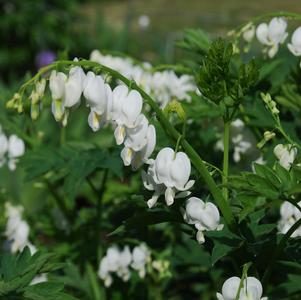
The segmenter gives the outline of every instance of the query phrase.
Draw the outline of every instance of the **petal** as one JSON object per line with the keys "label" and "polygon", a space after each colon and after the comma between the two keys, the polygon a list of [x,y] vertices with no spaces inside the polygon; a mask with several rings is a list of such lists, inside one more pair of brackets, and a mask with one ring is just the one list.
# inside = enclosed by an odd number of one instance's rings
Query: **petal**
{"label": "petal", "polygon": [[167,205],[169,206],[173,204],[174,202],[175,193],[173,189],[171,188],[167,188],[165,192],[165,200]]}
{"label": "petal", "polygon": [[260,43],[264,44],[265,45],[270,45],[270,41],[268,40],[268,36],[269,32],[268,25],[265,23],[263,23],[259,25],[256,30],[256,36]]}
{"label": "petal", "polygon": [[124,126],[117,126],[114,132],[114,134],[117,145],[121,145],[123,143],[125,136],[125,130]]}

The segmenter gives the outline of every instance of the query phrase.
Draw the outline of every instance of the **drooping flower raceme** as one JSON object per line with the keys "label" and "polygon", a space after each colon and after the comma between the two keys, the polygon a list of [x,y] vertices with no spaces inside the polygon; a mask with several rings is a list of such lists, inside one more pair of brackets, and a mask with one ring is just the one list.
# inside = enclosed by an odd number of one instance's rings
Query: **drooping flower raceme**
{"label": "drooping flower raceme", "polygon": [[70,107],[79,105],[82,93],[86,100],[86,104],[90,109],[90,113],[88,117],[88,123],[93,131],[98,131],[104,124],[111,124],[115,129],[114,134],[117,145],[125,144],[120,156],[122,157],[125,167],[131,165],[133,169],[137,169],[144,163],[146,163],[154,150],[156,143],[156,134],[155,127],[150,124],[148,120],[142,112],[143,104],[143,100],[141,94],[136,90],[132,90],[123,84],[117,85],[112,92],[110,85],[106,83],[101,75],[97,75],[90,71],[85,75],[81,67],[72,67],[68,76],[61,72],[52,71],[49,85],[53,99],[52,106],[52,111],[56,121],[62,121],[63,125],[66,125]]}
{"label": "drooping flower raceme", "polygon": [[[280,211],[280,215],[281,217],[278,223],[278,229],[280,233],[285,234],[286,234],[291,227],[301,218],[301,213],[299,209],[291,203],[287,201],[285,201],[281,206]],[[301,236],[301,226],[296,230],[295,230],[291,237],[297,237]],[[301,201],[298,202],[299,208],[301,205]]]}
{"label": "drooping flower raceme", "polygon": [[189,189],[194,185],[194,181],[189,179],[191,171],[191,164],[187,155],[183,152],[175,152],[172,148],[167,147],[160,150],[155,160],[149,160],[149,167],[147,173],[142,170],[142,177],[145,188],[154,192],[153,197],[146,202],[150,208],[155,205],[160,195],[165,194],[165,200],[167,205],[172,205],[175,198],[184,197],[190,194]]}
{"label": "drooping flower raceme", "polygon": [[224,224],[220,224],[220,215],[217,207],[213,203],[209,202],[205,202],[200,199],[196,197],[192,197],[187,200],[184,214],[184,218],[187,223],[195,225],[197,232],[196,238],[199,243],[204,243],[205,240],[203,232],[205,231],[222,230]]}
{"label": "drooping flower raceme", "polygon": [[98,272],[99,277],[103,280],[106,287],[109,287],[113,282],[113,274],[115,274],[125,282],[129,280],[131,275],[131,268],[139,273],[140,278],[144,278],[146,274],[146,264],[150,262],[150,252],[144,243],[140,245],[135,247],[131,253],[129,246],[125,246],[122,250],[115,246],[110,247],[107,251],[106,255],[101,260]]}
{"label": "drooping flower raceme", "polygon": [[129,268],[132,260],[132,257],[129,249],[130,248],[126,246],[121,252],[117,247],[113,246],[107,250],[107,254],[102,260],[100,264],[98,274],[101,279],[104,280],[104,283],[107,287],[111,285],[113,281],[112,273],[116,273],[123,281],[128,281],[130,277],[130,272]]}
{"label": "drooping flower raceme", "polygon": [[274,149],[274,153],[278,160],[279,160],[279,164],[286,169],[289,170],[295,159],[297,155],[297,148],[290,144],[285,145],[281,144],[278,144]]}
{"label": "drooping flower raceme", "polygon": [[265,23],[262,23],[257,27],[256,32],[257,39],[266,47],[263,51],[267,52],[269,57],[272,58],[275,56],[278,51],[279,45],[284,43],[285,39],[287,38],[288,34],[286,31],[287,27],[287,23],[285,19],[281,17],[276,17],[271,20],[269,24]]}
{"label": "drooping flower raceme", "polygon": [[144,63],[140,65],[135,64],[133,60],[127,57],[121,57],[101,54],[98,50],[93,50],[90,56],[90,60],[97,62],[118,71],[119,72],[128,79],[133,80],[147,92],[151,94],[158,103],[161,108],[163,108],[173,99],[190,101],[191,97],[188,93],[196,91],[196,86],[192,76],[186,74],[179,76],[173,71],[169,70],[152,72],[152,66],[148,63]]}
{"label": "drooping flower raceme", "polygon": [[[266,300],[269,298],[265,297],[262,297],[263,291],[262,285],[261,283],[257,278],[253,277],[248,277],[243,281],[243,285],[239,293],[239,295],[238,300]],[[218,300],[235,300],[237,294],[239,290],[240,284],[241,279],[238,277],[231,277],[225,281],[222,287],[222,294],[218,293],[216,295]]]}
{"label": "drooping flower raceme", "polygon": [[5,235],[9,243],[10,250],[14,253],[18,251],[22,251],[27,245],[30,249],[32,254],[36,252],[36,248],[30,243],[29,238],[29,225],[22,218],[23,207],[19,206],[13,206],[6,202],[5,206],[8,219],[6,226]]}

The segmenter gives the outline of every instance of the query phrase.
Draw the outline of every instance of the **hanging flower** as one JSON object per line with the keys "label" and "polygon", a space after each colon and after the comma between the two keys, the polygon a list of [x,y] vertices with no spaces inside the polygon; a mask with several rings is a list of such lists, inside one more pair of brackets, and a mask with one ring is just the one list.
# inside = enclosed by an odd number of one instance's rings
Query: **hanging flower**
{"label": "hanging flower", "polygon": [[146,273],[146,265],[150,260],[150,252],[147,248],[145,244],[141,244],[141,245],[135,247],[132,252],[132,261],[131,266],[133,269],[138,271],[140,278],[144,278]]}
{"label": "hanging flower", "polygon": [[137,169],[142,163],[147,161],[154,149],[156,142],[156,136],[155,129],[153,125],[149,125],[147,118],[143,115],[141,115],[140,122],[136,127],[132,128],[126,128],[125,135],[124,144],[125,146],[121,153],[122,158],[126,167],[132,164],[134,169]]}
{"label": "hanging flower", "polygon": [[288,44],[288,49],[296,56],[301,56],[301,27],[298,27],[294,32],[292,36],[291,43]]}
{"label": "hanging flower", "polygon": [[289,170],[295,159],[297,155],[297,148],[290,144],[285,145],[281,144],[278,144],[274,149],[274,153],[278,160],[280,165],[287,170]]}
{"label": "hanging flower", "polygon": [[[66,125],[68,116],[68,109],[72,108],[80,103],[81,95],[83,91],[83,86],[85,77],[85,73],[81,67],[75,66],[70,69],[68,76],[61,72],[52,71],[50,78],[49,86],[51,91],[53,100],[52,105],[52,112],[57,122],[58,121],[63,121],[63,125]],[[77,59],[74,60],[77,61]]]}
{"label": "hanging flower", "polygon": [[18,138],[16,135],[12,135],[9,137],[8,144],[8,149],[7,147],[8,155],[8,166],[11,171],[14,171],[16,168],[16,163],[17,163],[19,158],[24,155],[25,151],[25,145],[22,139]]}
{"label": "hanging flower", "polygon": [[[285,234],[289,231],[289,230],[301,217],[301,213],[299,209],[291,203],[287,201],[283,202],[280,208],[280,215],[281,217],[278,223],[278,229],[280,233]],[[301,225],[292,235],[292,237],[297,237],[301,236]],[[301,205],[301,200],[297,203],[300,207]]]}
{"label": "hanging flower", "polygon": [[251,23],[249,23],[248,26],[245,27],[242,31],[242,36],[244,40],[248,43],[250,43],[253,39],[255,35],[255,26]]}
{"label": "hanging flower", "polygon": [[[265,297],[262,298],[263,290],[262,285],[259,280],[254,277],[247,277],[243,282],[243,287],[241,288],[238,300],[266,300],[269,298]],[[222,294],[218,293],[216,295],[218,300],[235,300],[239,289],[241,279],[238,277],[231,277],[224,282],[222,289]]]}
{"label": "hanging flower", "polygon": [[130,90],[124,85],[118,85],[113,91],[113,98],[111,114],[111,119],[115,122],[117,126],[114,133],[117,145],[119,145],[123,143],[126,133],[126,128],[133,128],[137,126],[141,121],[144,115],[141,115],[142,107],[143,102],[140,93],[135,90]]}
{"label": "hanging flower", "polygon": [[112,100],[112,91],[109,85],[105,83],[103,79],[100,75],[96,75],[92,72],[88,72],[88,73],[84,81],[84,87],[83,94],[86,99],[87,103],[91,110],[89,115],[88,120],[89,125],[93,131],[99,130],[101,126],[107,121],[107,117],[104,115],[110,107]]}
{"label": "hanging flower", "polygon": [[[191,169],[190,160],[184,152],[179,152],[175,153],[173,149],[167,147],[160,150],[155,160],[150,160],[149,163],[148,173],[142,172],[142,177],[145,187],[149,190],[154,190],[155,192],[152,198],[147,203],[150,208],[155,205],[160,195],[164,193],[165,195],[165,200],[167,205],[172,205],[174,201],[174,198],[184,197],[190,194],[188,190],[193,186],[194,182],[193,180],[189,180]],[[180,191],[184,193],[175,194]]]}
{"label": "hanging flower", "polygon": [[101,279],[104,280],[105,286],[107,287],[111,285],[113,281],[112,273],[116,273],[116,275],[120,277],[123,281],[128,281],[131,274],[129,268],[132,260],[132,256],[129,248],[127,245],[121,252],[117,247],[113,246],[108,249],[106,256],[104,256],[100,263],[98,274]]}
{"label": "hanging flower", "polygon": [[284,43],[285,39],[287,38],[288,34],[286,31],[287,25],[287,23],[285,19],[281,17],[276,17],[271,20],[269,24],[265,23],[260,24],[257,28],[256,30],[256,34],[258,41],[267,47],[265,50],[270,58],[274,57],[278,51],[279,45]]}
{"label": "hanging flower", "polygon": [[186,205],[184,216],[185,221],[189,224],[193,224],[198,231],[196,236],[198,243],[204,243],[205,241],[203,232],[205,231],[222,230],[224,224],[220,224],[220,215],[217,207],[213,203],[209,202],[205,202],[200,199],[196,197],[192,197],[187,200]]}

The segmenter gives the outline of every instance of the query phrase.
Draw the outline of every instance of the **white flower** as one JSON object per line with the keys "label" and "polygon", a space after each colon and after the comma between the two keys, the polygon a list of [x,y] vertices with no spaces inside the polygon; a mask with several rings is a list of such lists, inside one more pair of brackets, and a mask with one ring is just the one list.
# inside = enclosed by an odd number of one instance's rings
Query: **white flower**
{"label": "white flower", "polygon": [[60,121],[63,117],[64,111],[65,109],[63,104],[63,100],[65,85],[66,79],[67,81],[67,76],[63,73],[62,72],[52,71],[52,72],[49,79],[49,86],[51,93],[53,101],[52,102],[52,112],[54,116],[56,121]]}
{"label": "white flower", "polygon": [[43,282],[47,282],[48,278],[47,280],[47,275],[44,273],[37,275],[30,283],[30,285],[33,285],[38,284]]}
{"label": "white flower", "polygon": [[133,249],[132,256],[132,261],[131,266],[133,269],[138,271],[140,278],[144,278],[146,273],[146,265],[147,263],[150,259],[150,252],[147,248],[145,244],[140,244],[142,245],[137,246]]}
{"label": "white flower", "polygon": [[113,246],[108,249],[106,255],[101,260],[98,272],[99,277],[103,280],[106,287],[110,286],[113,281],[112,273],[116,273],[123,281],[128,281],[130,277],[130,272],[129,267],[132,260],[132,256],[128,246],[126,246],[121,252],[117,247]]}
{"label": "white flower", "polygon": [[244,40],[248,43],[250,43],[253,39],[255,35],[255,26],[253,24],[249,24],[246,28],[244,28],[242,35]]}
{"label": "white flower", "polygon": [[145,28],[149,27],[150,23],[150,19],[149,16],[145,15],[140,15],[142,16],[139,16],[138,22],[139,26],[143,29],[147,29]]}
{"label": "white flower", "polygon": [[284,43],[285,40],[288,34],[286,31],[287,25],[287,23],[285,19],[280,17],[276,17],[271,20],[269,24],[265,23],[260,24],[257,28],[256,31],[256,35],[259,41],[259,42],[268,47],[267,51],[270,58],[274,57],[278,50],[280,44]]}
{"label": "white flower", "polygon": [[[280,233],[285,234],[286,234],[289,229],[301,218],[301,213],[299,209],[288,201],[284,201],[280,208],[280,214],[281,218],[278,223],[278,229]],[[292,235],[292,237],[296,237],[301,236],[301,225]],[[301,205],[301,200],[297,203],[300,207]]]}
{"label": "white flower", "polygon": [[19,158],[24,155],[25,151],[25,145],[22,139],[19,138],[15,135],[11,135],[9,138],[8,143],[8,147],[7,152],[8,150],[8,159],[9,157],[8,165],[9,169],[13,171],[14,170],[16,169],[16,163],[17,163]]}
{"label": "white flower", "polygon": [[142,117],[141,113],[143,102],[140,93],[135,90],[130,90],[124,85],[118,85],[113,91],[113,99],[111,111],[109,114],[117,126],[114,133],[117,145],[119,145],[123,143],[126,133],[126,128],[133,128],[138,125]]}
{"label": "white flower", "polygon": [[65,108],[69,109],[79,104],[81,96],[83,89],[83,85],[85,77],[84,71],[81,67],[75,66],[70,69],[68,76],[61,72],[52,71],[49,85],[51,92],[53,100],[52,105],[52,112],[57,122],[65,118],[64,122],[67,122],[68,113],[65,112]]}
{"label": "white flower", "polygon": [[187,200],[186,205],[184,216],[185,221],[189,224],[194,224],[197,230],[198,230],[197,235],[197,241],[200,243],[204,243],[205,239],[204,238],[203,231],[221,230],[224,226],[218,222],[220,222],[220,215],[217,207],[213,203],[209,202],[205,202],[200,199],[196,197],[192,197]]}
{"label": "white flower", "polygon": [[[150,160],[149,163],[148,173],[142,172],[142,177],[145,187],[150,190],[154,190],[155,192],[152,198],[148,202],[148,206],[150,207],[154,206],[161,194],[165,193],[165,200],[167,205],[172,205],[175,197],[181,197],[189,195],[188,189],[190,189],[194,183],[193,179],[189,181],[191,169],[190,160],[184,152],[175,153],[173,149],[167,147],[160,150],[155,160]],[[177,195],[175,194],[179,191],[184,192]]]}
{"label": "white flower", "polygon": [[[243,284],[243,287],[241,288],[238,300],[267,300],[266,296],[262,298],[263,289],[261,284],[259,280],[254,277],[248,277],[244,280]],[[232,277],[230,278],[224,282],[222,289],[222,294],[218,293],[216,295],[218,300],[235,300],[239,289],[240,281],[241,281],[239,277]]]}
{"label": "white flower", "polygon": [[295,159],[297,155],[297,148],[290,144],[285,145],[281,144],[278,144],[274,149],[274,153],[278,160],[279,160],[279,164],[286,169],[289,170]]}
{"label": "white flower", "polygon": [[252,145],[250,142],[243,140],[243,135],[241,134],[239,134],[231,138],[234,148],[233,158],[235,162],[239,162],[241,159],[241,154],[245,153],[250,149]]}
{"label": "white flower", "polygon": [[288,47],[291,52],[296,56],[301,56],[301,27],[298,27],[294,32],[292,36],[291,43],[288,44]]}
{"label": "white flower", "polygon": [[125,137],[124,142],[125,148],[122,150],[121,155],[125,166],[132,165],[133,169],[137,169],[145,162],[146,162],[152,153],[155,147],[156,141],[156,133],[155,129],[153,125],[149,125],[147,118],[143,115],[140,116],[140,123],[136,127],[132,128],[126,128],[125,133]]}
{"label": "white flower", "polygon": [[103,79],[100,75],[96,75],[92,72],[88,72],[88,73],[84,81],[84,87],[83,94],[87,101],[87,103],[91,110],[88,118],[88,122],[93,131],[99,130],[101,126],[107,121],[107,116],[105,115],[110,108],[112,100],[112,91],[109,85],[105,83]]}

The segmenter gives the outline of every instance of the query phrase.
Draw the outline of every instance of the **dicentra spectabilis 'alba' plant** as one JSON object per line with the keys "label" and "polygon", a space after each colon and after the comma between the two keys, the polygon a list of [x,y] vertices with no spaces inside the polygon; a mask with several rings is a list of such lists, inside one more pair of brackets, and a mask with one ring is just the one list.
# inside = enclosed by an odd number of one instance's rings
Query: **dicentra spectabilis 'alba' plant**
{"label": "dicentra spectabilis 'alba' plant", "polygon": [[[238,300],[266,300],[269,298],[265,297],[262,298],[263,290],[261,282],[256,278],[254,277],[247,277],[243,282],[243,286],[240,291],[239,295]],[[231,277],[224,282],[222,289],[222,294],[218,293],[216,295],[218,300],[235,300],[239,289],[241,279],[238,277]]]}
{"label": "dicentra spectabilis 'alba' plant", "polygon": [[279,160],[279,164],[286,169],[289,170],[295,159],[297,155],[297,148],[290,144],[285,145],[281,144],[278,144],[274,149],[274,153],[278,160]]}
{"label": "dicentra spectabilis 'alba' plant", "polygon": [[270,58],[274,57],[278,51],[279,45],[283,43],[284,43],[285,39],[287,38],[288,34],[286,31],[287,25],[287,23],[285,19],[281,17],[276,17],[271,20],[269,24],[265,23],[261,23],[257,28],[256,30],[256,34],[258,41],[267,47],[265,50]]}
{"label": "dicentra spectabilis 'alba' plant", "polygon": [[220,224],[220,215],[217,207],[213,203],[209,202],[205,202],[200,199],[196,197],[192,197],[187,200],[184,214],[184,218],[187,223],[195,225],[195,226],[198,231],[196,236],[198,243],[204,243],[205,241],[203,232],[205,231],[222,230],[224,224]]}
{"label": "dicentra spectabilis 'alba' plant", "polygon": [[[191,169],[191,164],[187,155],[183,152],[176,152],[172,149],[167,147],[160,150],[155,160],[149,160],[149,167],[147,173],[142,170],[142,177],[144,185],[146,189],[154,191],[153,197],[146,202],[150,208],[155,205],[160,195],[165,194],[165,201],[168,206],[173,204],[175,198],[184,197],[190,194],[189,189],[194,185],[194,180],[189,180]],[[178,196],[176,192],[180,192]]]}
{"label": "dicentra spectabilis 'alba' plant", "polygon": [[298,27],[294,32],[292,36],[291,43],[288,44],[288,49],[296,56],[301,56],[301,27]]}
{"label": "dicentra spectabilis 'alba' plant", "polygon": [[[301,218],[301,213],[299,209],[288,201],[286,201],[281,205],[280,210],[280,214],[281,218],[278,223],[278,229],[280,233],[285,234],[286,234],[291,227]],[[301,236],[301,226],[296,230],[295,230],[291,237],[296,237]],[[300,207],[301,205],[301,200],[297,203]]]}

